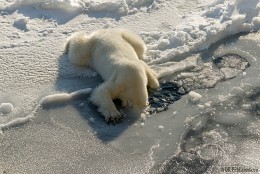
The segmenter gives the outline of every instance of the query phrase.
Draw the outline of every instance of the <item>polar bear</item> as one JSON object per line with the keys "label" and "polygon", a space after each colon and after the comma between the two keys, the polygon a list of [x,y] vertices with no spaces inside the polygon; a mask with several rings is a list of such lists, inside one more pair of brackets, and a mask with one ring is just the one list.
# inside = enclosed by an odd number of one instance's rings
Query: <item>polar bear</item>
{"label": "polar bear", "polygon": [[90,97],[90,101],[95,105],[98,106],[98,111],[104,116],[106,121],[111,121],[116,122],[122,119],[122,113],[119,112],[113,102],[114,99],[120,99],[122,102],[122,106],[131,108],[140,113],[148,106],[148,95],[147,86],[153,89],[157,89],[159,87],[159,83],[157,79],[156,74],[143,60],[146,49],[145,43],[143,41],[140,36],[126,29],[102,29],[89,34],[82,32],[74,34],[68,39],[65,50],[68,55],[68,59],[73,63],[80,66],[88,66],[100,74],[104,82],[96,88],[95,88]]}

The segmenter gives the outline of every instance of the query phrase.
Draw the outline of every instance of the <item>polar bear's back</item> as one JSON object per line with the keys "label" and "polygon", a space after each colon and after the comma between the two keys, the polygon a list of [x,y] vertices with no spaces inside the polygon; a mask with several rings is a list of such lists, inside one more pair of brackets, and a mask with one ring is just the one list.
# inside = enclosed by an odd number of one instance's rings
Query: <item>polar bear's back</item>
{"label": "polar bear's back", "polygon": [[[93,36],[103,44],[104,44],[104,46],[111,49],[115,46],[114,49],[117,50],[124,49],[124,52],[129,55],[131,55],[133,50],[137,56],[138,59],[143,60],[145,55],[146,49],[145,43],[144,42],[140,36],[133,32],[129,30],[123,29],[104,29],[94,32]],[[128,51],[128,50],[132,52],[130,54]]]}

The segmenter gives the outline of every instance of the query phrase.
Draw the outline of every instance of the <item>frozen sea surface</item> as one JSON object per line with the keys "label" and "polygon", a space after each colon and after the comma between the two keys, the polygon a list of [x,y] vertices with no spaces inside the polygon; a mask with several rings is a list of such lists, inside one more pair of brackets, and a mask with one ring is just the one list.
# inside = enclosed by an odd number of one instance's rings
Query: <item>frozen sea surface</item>
{"label": "frozen sea surface", "polygon": [[[192,98],[187,99],[187,104],[182,109],[187,117],[185,121],[186,129],[182,135],[182,139],[179,148],[178,153],[172,157],[162,165],[158,173],[222,173],[224,167],[240,167],[244,169],[259,169],[260,159],[258,153],[260,147],[259,136],[259,96],[260,79],[259,58],[256,57],[259,55],[259,32],[247,35],[238,35],[234,37],[228,38],[219,43],[212,46],[206,51],[201,53],[201,58],[207,62],[214,61],[214,58],[226,53],[230,53],[238,55],[246,59],[251,64],[244,71],[240,72],[234,77],[225,80],[223,73],[223,79],[214,86],[214,88],[196,90],[196,92],[203,96],[199,101],[193,101]],[[190,74],[197,74],[191,70]],[[193,111],[188,113],[188,108]],[[182,97],[181,101],[186,100]],[[196,86],[189,86],[195,88]]]}
{"label": "frozen sea surface", "polygon": [[[259,51],[260,39],[258,30],[260,26],[259,7],[259,0],[205,1],[156,1],[123,1],[117,0],[109,1],[21,0],[0,2],[0,25],[1,29],[0,58],[0,173],[52,173],[220,173],[223,167],[236,166],[260,170],[259,141],[260,132],[259,69]],[[76,31],[84,30],[87,32],[102,28],[122,27],[128,28],[140,34],[148,46],[146,61],[158,73],[162,83],[175,83],[173,91],[178,94],[184,94],[181,99],[167,106],[167,110],[153,114],[138,116],[121,107],[127,115],[121,123],[116,125],[105,123],[102,117],[86,99],[89,94],[87,89],[95,87],[103,81],[96,73],[88,69],[71,65],[63,53],[66,38]],[[171,96],[166,93],[163,97],[155,97],[151,100],[167,103]]]}

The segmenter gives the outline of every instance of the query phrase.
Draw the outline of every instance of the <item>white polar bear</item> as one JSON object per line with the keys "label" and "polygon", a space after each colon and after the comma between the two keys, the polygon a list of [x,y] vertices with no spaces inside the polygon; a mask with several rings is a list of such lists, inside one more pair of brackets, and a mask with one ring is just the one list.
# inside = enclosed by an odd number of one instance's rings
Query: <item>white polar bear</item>
{"label": "white polar bear", "polygon": [[140,36],[128,30],[122,29],[104,29],[91,33],[93,34],[88,35],[82,32],[72,35],[68,40],[65,52],[68,53],[68,57],[71,62],[77,65],[84,66],[82,65],[88,66],[98,72],[105,81],[94,90],[90,97],[90,101],[98,106],[98,110],[104,115],[106,121],[110,121],[117,122],[122,118],[122,114],[117,109],[113,102],[113,99],[120,99],[124,107],[128,106],[139,112],[143,111],[148,105],[148,98],[147,85],[151,88],[156,89],[160,86],[155,73],[143,60],[146,49],[146,47]]}

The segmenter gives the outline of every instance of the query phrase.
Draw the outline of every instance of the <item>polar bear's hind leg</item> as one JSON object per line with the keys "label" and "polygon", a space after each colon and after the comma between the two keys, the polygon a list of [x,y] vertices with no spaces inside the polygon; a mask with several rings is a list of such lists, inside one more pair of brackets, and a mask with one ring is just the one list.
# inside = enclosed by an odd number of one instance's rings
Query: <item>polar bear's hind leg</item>
{"label": "polar bear's hind leg", "polygon": [[134,49],[137,55],[140,60],[143,60],[145,55],[146,49],[145,43],[144,42],[140,36],[130,31],[126,30],[121,30],[122,34],[122,38],[131,45]]}
{"label": "polar bear's hind leg", "polygon": [[157,79],[156,75],[154,71],[148,67],[147,69],[146,67],[146,71],[148,82],[148,86],[153,89],[158,89],[160,85],[159,86],[159,81]]}
{"label": "polar bear's hind leg", "polygon": [[159,81],[158,81],[156,73],[155,74],[154,70],[151,69],[144,61],[140,60],[140,63],[143,64],[143,65],[145,69],[146,74],[148,81],[148,82],[147,86],[153,89],[158,89],[159,87]]}

